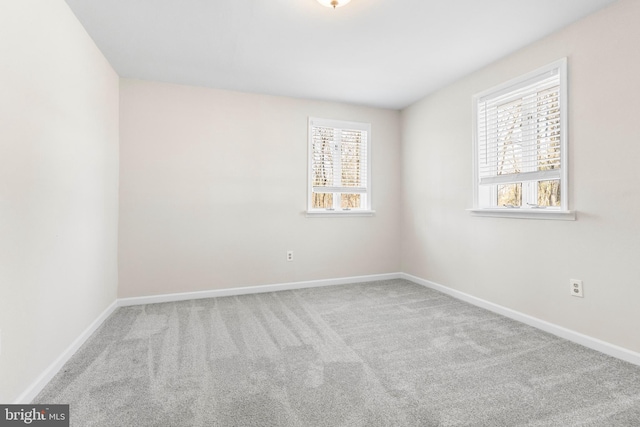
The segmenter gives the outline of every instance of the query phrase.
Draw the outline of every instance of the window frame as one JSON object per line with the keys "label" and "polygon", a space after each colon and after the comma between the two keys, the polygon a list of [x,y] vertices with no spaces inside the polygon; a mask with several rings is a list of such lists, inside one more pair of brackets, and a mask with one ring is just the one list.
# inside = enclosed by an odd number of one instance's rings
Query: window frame
{"label": "window frame", "polygon": [[[475,216],[503,217],[510,218],[539,219],[575,220],[575,212],[569,209],[568,150],[568,92],[567,59],[562,57],[561,59],[481,92],[473,96],[472,108],[473,132],[472,144],[473,152],[472,166],[473,180],[473,208],[468,210]],[[515,182],[522,182],[522,206],[518,208],[493,206],[487,207],[481,207],[480,198],[480,175],[479,154],[481,145],[479,123],[480,103],[487,100],[515,92],[531,84],[542,81],[553,72],[557,72],[559,79],[560,141],[560,207],[553,207],[539,208],[528,206],[527,202],[531,202],[531,197],[534,192],[533,187],[538,181],[546,181],[544,179],[533,180],[536,178],[525,179]],[[501,184],[496,183],[491,191],[491,197],[497,194],[497,186]],[[512,102],[517,98],[514,93],[514,98],[510,100],[506,99],[503,103]],[[526,199],[527,193],[530,198]]]}
{"label": "window frame", "polygon": [[[372,210],[372,191],[371,166],[372,162],[371,143],[371,124],[369,123],[320,118],[316,117],[308,117],[308,139],[307,144],[308,156],[307,185],[307,206],[306,215],[310,217],[328,217],[351,216],[371,216],[376,212]],[[333,187],[335,191],[331,191],[334,195],[334,208],[330,209],[322,208],[316,208],[312,207],[313,193],[313,127],[324,127],[342,130],[356,130],[366,132],[366,152],[365,191],[360,193],[363,197],[362,207],[355,209],[342,209],[336,201],[339,200],[341,194],[352,194],[348,191],[337,191],[340,189],[349,189],[349,187]],[[334,157],[340,161],[336,168],[334,164],[334,171],[340,171],[342,166],[341,161],[341,156]]]}

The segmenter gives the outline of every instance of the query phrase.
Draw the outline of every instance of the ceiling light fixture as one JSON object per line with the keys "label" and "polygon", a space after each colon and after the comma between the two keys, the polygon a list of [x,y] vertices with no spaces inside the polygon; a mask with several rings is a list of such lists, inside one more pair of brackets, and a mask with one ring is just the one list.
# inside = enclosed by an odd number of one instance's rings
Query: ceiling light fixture
{"label": "ceiling light fixture", "polygon": [[341,7],[349,3],[352,0],[316,0],[322,5],[327,7],[331,7],[335,9],[337,7]]}

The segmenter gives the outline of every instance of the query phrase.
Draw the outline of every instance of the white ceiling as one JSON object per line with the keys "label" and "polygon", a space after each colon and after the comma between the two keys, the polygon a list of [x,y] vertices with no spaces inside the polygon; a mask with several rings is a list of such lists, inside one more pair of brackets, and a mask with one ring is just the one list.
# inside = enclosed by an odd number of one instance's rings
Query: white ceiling
{"label": "white ceiling", "polygon": [[350,4],[335,10],[324,7],[313,0],[65,0],[118,73],[124,77],[312,99],[329,100],[396,109],[404,108],[429,93],[611,3],[616,0],[352,0]]}

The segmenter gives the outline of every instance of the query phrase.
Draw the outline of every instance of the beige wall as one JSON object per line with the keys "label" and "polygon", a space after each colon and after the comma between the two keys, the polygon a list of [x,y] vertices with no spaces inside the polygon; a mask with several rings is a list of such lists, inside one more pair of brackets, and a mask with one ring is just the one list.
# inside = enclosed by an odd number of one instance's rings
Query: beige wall
{"label": "beige wall", "polygon": [[116,298],[117,283],[118,129],[118,77],[62,0],[3,0],[0,4],[0,324],[2,338],[0,361],[0,402],[10,403],[29,387],[36,379]]}
{"label": "beige wall", "polygon": [[[119,297],[142,296],[395,272],[399,270],[399,167],[400,113],[395,111],[159,83],[122,79],[121,83],[120,106],[121,161],[120,168]],[[373,183],[373,217],[341,218],[307,218],[304,214],[307,192],[307,116],[372,123]],[[285,262],[286,250],[294,250],[294,262]]]}
{"label": "beige wall", "polygon": [[[402,112],[402,270],[406,272],[556,324],[635,351],[640,351],[640,310],[640,175],[637,165],[640,158],[640,57],[637,52],[640,41],[640,1],[621,0],[615,4],[468,77],[425,98]],[[565,56],[569,59],[569,100],[570,208],[578,211],[576,222],[471,217],[465,209],[472,207],[471,96],[478,92]],[[569,292],[569,278],[583,279],[585,299],[573,298]]]}

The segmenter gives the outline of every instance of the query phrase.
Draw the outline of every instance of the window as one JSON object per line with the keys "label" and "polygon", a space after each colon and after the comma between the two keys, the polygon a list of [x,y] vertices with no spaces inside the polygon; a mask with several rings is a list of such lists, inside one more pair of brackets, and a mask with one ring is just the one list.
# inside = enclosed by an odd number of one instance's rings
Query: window
{"label": "window", "polygon": [[568,210],[567,183],[567,126],[566,113],[567,109],[566,58],[474,96],[474,168],[474,213],[516,217],[572,219],[574,214]]}
{"label": "window", "polygon": [[371,213],[370,170],[370,150],[371,128],[370,124],[321,119],[315,118],[309,118],[308,136],[309,144],[309,191],[308,214],[356,214]]}

